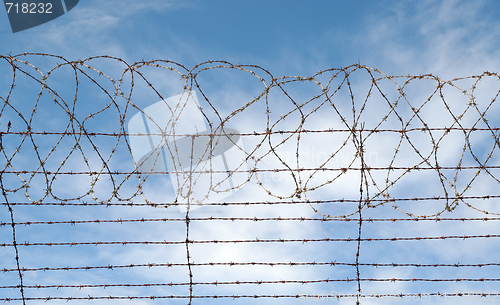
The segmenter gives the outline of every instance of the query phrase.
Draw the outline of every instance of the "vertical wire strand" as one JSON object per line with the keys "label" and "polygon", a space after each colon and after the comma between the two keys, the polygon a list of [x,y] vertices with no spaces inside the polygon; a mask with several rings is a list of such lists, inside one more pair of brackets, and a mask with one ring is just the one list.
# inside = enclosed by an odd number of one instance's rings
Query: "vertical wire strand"
{"label": "vertical wire strand", "polygon": [[357,249],[355,261],[356,270],[357,284],[356,305],[360,305],[361,286],[359,265],[360,247],[361,243],[362,223],[363,221],[362,214],[363,190],[363,185],[365,180],[364,167],[365,164],[364,159],[364,151],[363,143],[362,132],[364,128],[364,124],[362,124],[359,133],[359,144],[358,148],[360,157],[361,164],[360,185],[360,198],[358,203],[359,223],[358,228]]}
{"label": "vertical wire strand", "polygon": [[[13,246],[16,254],[15,259],[18,273],[20,281],[20,291],[22,299],[23,305],[26,305],[25,301],[24,288],[22,271],[21,271],[19,259],[19,253],[17,245],[16,236],[16,230],[15,226],[16,226],[14,218],[14,212],[8,200],[7,194],[4,187],[3,180],[3,170],[0,173],[0,185],[2,192],[2,194],[5,200],[5,204],[8,208],[10,215],[12,231]],[[3,149],[2,138],[2,134],[0,134],[0,148]],[[7,134],[10,130],[11,124],[9,120],[9,122],[7,130]]]}
{"label": "vertical wire strand", "polygon": [[194,150],[194,144],[195,138],[193,135],[191,143],[191,153],[190,158],[191,158],[189,174],[189,187],[187,195],[187,200],[186,221],[185,219],[186,225],[186,245],[187,263],[189,274],[189,300],[188,305],[192,305],[193,295],[193,276],[190,259],[189,241],[190,218],[189,219],[190,205],[190,201],[192,189],[193,162]]}

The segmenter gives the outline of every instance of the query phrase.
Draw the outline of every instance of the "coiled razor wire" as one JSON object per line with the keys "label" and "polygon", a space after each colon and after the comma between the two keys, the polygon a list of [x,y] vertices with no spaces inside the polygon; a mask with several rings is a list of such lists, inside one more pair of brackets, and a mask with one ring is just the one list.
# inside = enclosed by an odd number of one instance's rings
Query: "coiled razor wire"
{"label": "coiled razor wire", "polygon": [[[498,239],[498,234],[476,234],[378,238],[362,237],[362,224],[367,222],[432,221],[497,221],[498,210],[485,208],[472,203],[478,199],[495,204],[500,194],[468,194],[478,185],[481,175],[489,177],[494,185],[498,184],[496,149],[500,148],[498,120],[494,119],[499,89],[488,92],[491,100],[478,102],[478,88],[483,82],[498,81],[499,74],[491,72],[445,80],[431,74],[391,76],[361,64],[323,70],[309,77],[295,76],[274,77],[268,70],[256,65],[237,65],[224,61],[208,61],[189,68],[168,60],[141,61],[130,64],[118,57],[100,56],[79,60],[69,60],[61,56],[38,53],[0,56],[4,67],[9,67],[10,75],[2,69],[0,147],[3,157],[0,179],[4,201],[11,218],[0,222],[0,227],[12,226],[12,242],[0,244],[2,249],[15,248],[16,268],[0,267],[4,273],[18,272],[20,284],[0,286],[0,290],[19,289],[21,298],[0,297],[3,302],[65,300],[100,300],[185,299],[191,304],[198,299],[287,298],[305,299],[313,294],[201,295],[194,293],[194,286],[350,282],[357,282],[357,294],[342,293],[325,296],[334,300],[353,298],[357,304],[367,298],[441,296],[465,296],[462,292],[371,294],[362,292],[362,282],[496,282],[498,278],[363,278],[359,266],[422,267],[465,267],[500,266],[495,262],[462,264],[380,263],[360,263],[361,243],[382,241],[466,239]],[[163,144],[183,137],[190,139],[209,137],[210,141],[202,155],[211,156],[221,136],[256,139],[254,146],[233,144],[246,158],[221,181],[212,180],[207,193],[195,196],[189,192],[201,176],[227,172],[213,167],[210,158],[192,159],[189,171],[183,170],[178,161],[182,154],[175,145],[168,151],[175,168],[153,173],[181,177],[175,200],[160,202],[149,199],[143,187],[154,174],[138,170],[141,161],[134,159],[129,137],[160,136]],[[41,267],[22,267],[18,248],[40,246],[125,245],[186,244],[187,262],[96,266]],[[190,245],[201,243],[270,243],[347,242],[357,242],[356,262],[215,262],[197,263],[190,260]],[[149,241],[141,240],[50,242],[21,242],[16,239],[16,227],[20,226],[126,222],[186,222],[186,240]],[[358,236],[345,238],[195,240],[190,238],[190,223],[194,221],[249,221],[256,222],[283,221],[359,222]],[[147,69],[173,72],[182,82],[181,97],[199,91],[200,100],[208,109],[199,108],[209,129],[206,133],[180,134],[155,121],[134,96],[137,84],[141,82],[158,101],[165,100],[160,88],[147,76]],[[42,284],[30,285],[23,283],[23,275],[28,272],[159,267],[185,266],[189,268],[189,282],[126,284]],[[207,282],[194,281],[191,267],[204,265],[277,266],[336,266],[343,265],[356,267],[356,277],[346,279],[225,281]],[[58,221],[15,221],[14,206],[149,206],[159,208],[187,207],[184,218],[161,218],[68,220]],[[255,97],[237,105],[227,115],[210,96],[200,80],[207,72],[216,70],[239,71],[257,80],[262,89]],[[192,217],[189,212],[193,205],[234,206],[309,204],[317,217]],[[118,287],[189,286],[189,294],[183,295],[56,297],[29,297],[29,291],[47,288]],[[435,196],[406,197],[392,196],[391,191],[411,172],[433,172],[443,191]],[[341,134],[345,140],[328,146],[327,156],[318,164],[304,168],[300,158],[304,146],[302,139],[308,135],[322,135]],[[359,172],[359,198],[331,198],[315,199],[314,194],[332,187],[348,174]],[[397,134],[398,139],[387,164],[375,167],[366,160],[370,150],[367,141]],[[258,200],[210,202],[210,193],[232,192],[253,183],[275,200],[265,201]],[[266,124],[262,130],[231,133],[227,128],[256,105],[263,105]],[[65,113],[65,128],[49,131],[36,129],[43,112],[47,97]],[[72,176],[91,178],[77,187],[86,189],[80,195],[62,196],[55,186],[55,180]],[[157,126],[161,133],[129,133],[126,127],[127,119],[138,112]],[[107,103],[89,112],[81,111],[81,104],[91,102],[81,100],[83,82],[93,84],[96,94],[107,99]],[[440,158],[448,148],[443,143],[453,136],[463,145],[456,164],[441,165]],[[361,214],[365,210],[390,204],[406,218],[366,218]],[[402,203],[431,201],[441,205],[440,210],[429,213],[417,213],[402,207]],[[449,115],[440,126],[429,125],[423,113],[438,104]],[[307,124],[326,109],[333,111],[331,128],[310,129]],[[75,79],[63,78],[66,90],[74,90],[71,99],[52,85],[51,78],[57,78],[60,70],[69,68]],[[275,190],[265,177],[269,172],[287,175],[295,186]],[[307,98],[296,98],[289,91],[290,86],[305,83],[315,85],[317,93]],[[413,100],[407,92],[418,82],[432,83],[433,90],[423,99]],[[351,212],[336,214],[327,212],[320,207],[335,203],[347,203],[355,207]],[[114,163],[125,153],[139,166],[132,170],[114,170]],[[398,164],[404,146],[409,147],[419,161],[404,167]],[[477,217],[449,217],[461,205],[486,215]],[[353,157],[340,167],[331,165],[351,144],[355,147]],[[111,132],[102,125],[100,131],[87,126],[103,118],[119,125],[118,130]],[[34,84],[38,92],[25,103],[15,94]],[[224,188],[226,181],[238,173],[247,173],[248,177],[244,182]],[[416,134],[425,135],[432,148],[424,152],[412,137]],[[361,74],[368,79],[367,89],[358,93],[353,80]],[[119,63],[124,69],[119,73],[96,68],[103,63]],[[101,180],[110,181],[109,196],[104,199],[96,187]],[[31,150],[36,157],[37,166],[24,165],[22,154]],[[479,149],[472,144],[471,137],[479,133],[489,136]],[[276,102],[272,93],[281,92],[282,114],[272,108]],[[65,170],[75,157],[87,170]],[[461,95],[468,101],[459,111],[453,100]],[[107,153],[98,147],[97,138],[112,144]],[[279,167],[269,168],[262,164],[270,157],[278,161]],[[292,162],[282,154],[285,147],[290,150],[296,158]],[[485,298],[495,298],[495,292],[470,293]],[[51,137],[57,138],[50,149],[40,149]],[[57,61],[52,67],[41,68],[32,62],[41,60],[43,66]],[[347,115],[340,104],[350,102],[351,110]],[[174,109],[168,121],[173,126],[178,112]],[[380,112],[367,113],[374,103]],[[464,183],[462,171],[472,172]],[[368,128],[365,121],[367,115],[373,120]],[[389,128],[383,123],[391,120],[396,123]],[[329,173],[329,177],[317,182],[324,173]],[[388,94],[388,83],[396,94]],[[21,192],[25,200],[19,200]]]}

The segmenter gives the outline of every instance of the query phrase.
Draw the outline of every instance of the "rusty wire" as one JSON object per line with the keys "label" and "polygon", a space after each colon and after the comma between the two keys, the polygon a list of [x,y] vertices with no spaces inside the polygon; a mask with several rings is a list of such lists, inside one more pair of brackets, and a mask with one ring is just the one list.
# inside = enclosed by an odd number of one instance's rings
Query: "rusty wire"
{"label": "rusty wire", "polygon": [[[69,225],[84,224],[117,223],[140,222],[185,222],[185,219],[181,218],[143,218],[139,219],[115,219],[111,220],[107,219],[81,220],[49,221],[39,221],[13,222],[14,226],[19,225],[27,226],[38,225],[71,224]],[[315,221],[324,222],[333,221],[356,222],[360,219],[348,218],[317,218],[295,217],[273,217],[269,218],[247,217],[204,217],[190,218],[190,220],[195,221],[251,221],[255,222],[264,221]],[[431,220],[436,222],[447,221],[459,221],[463,222],[476,221],[495,221],[500,220],[499,217],[467,218],[426,218],[424,219],[418,218],[365,218],[361,221],[370,222],[382,222],[417,221]],[[0,222],[0,227],[3,226],[10,225],[13,223]]]}
{"label": "rusty wire", "polygon": [[[475,176],[461,191],[454,190],[456,197],[460,197],[470,186],[482,170],[498,181],[489,169],[499,167],[484,164],[490,160],[499,139],[495,133],[499,128],[490,125],[485,117],[487,111],[480,111],[475,103],[473,93],[478,83],[485,77],[498,77],[496,73],[486,72],[480,75],[458,78],[448,81],[442,80],[432,75],[407,76],[388,76],[375,69],[360,65],[354,65],[339,69],[330,69],[322,71],[311,77],[285,77],[275,78],[269,71],[254,65],[236,65],[223,61],[210,61],[200,64],[189,70],[176,63],[161,60],[139,62],[129,65],[119,58],[108,56],[92,57],[85,60],[69,61],[62,57],[53,55],[24,53],[14,56],[1,56],[13,67],[13,81],[4,102],[3,109],[10,107],[17,111],[9,102],[9,98],[15,87],[16,74],[25,74],[42,86],[37,99],[39,100],[44,90],[66,111],[70,119],[78,124],[78,129],[73,127],[61,132],[52,132],[32,130],[29,124],[36,112],[36,107],[29,118],[23,119],[27,123],[26,130],[13,132],[2,131],[2,135],[18,134],[23,137],[23,141],[30,140],[36,148],[33,135],[60,135],[59,144],[65,136],[75,136],[76,143],[67,158],[61,161],[61,167],[55,172],[45,169],[44,164],[57,148],[56,144],[46,157],[39,156],[40,160],[39,171],[16,170],[9,162],[19,153],[20,146],[10,157],[6,156],[7,163],[4,172],[17,174],[21,180],[27,196],[33,203],[41,202],[48,196],[64,201],[78,200],[84,197],[72,198],[59,198],[52,193],[51,186],[58,175],[89,174],[94,181],[85,195],[93,195],[93,185],[101,175],[110,175],[115,187],[112,197],[105,200],[94,198],[97,202],[106,203],[115,198],[121,201],[131,199],[118,197],[118,192],[123,182],[133,177],[135,173],[110,171],[107,165],[112,155],[106,160],[102,159],[104,165],[101,170],[84,172],[66,172],[61,169],[73,151],[79,151],[85,156],[79,143],[82,136],[87,138],[93,146],[91,137],[107,136],[126,141],[127,134],[123,121],[121,133],[86,132],[83,122],[78,122],[72,113],[68,103],[46,84],[51,74],[64,67],[70,66],[75,72],[76,84],[74,104],[77,102],[78,78],[79,73],[98,86],[112,101],[98,112],[88,115],[85,120],[90,119],[97,114],[110,109],[120,97],[127,99],[127,106],[142,111],[139,107],[130,100],[131,90],[128,96],[120,90],[128,73],[142,78],[160,99],[164,98],[141,72],[141,68],[152,67],[171,70],[180,75],[185,81],[185,90],[191,90],[193,85],[201,92],[206,101],[217,114],[217,109],[204,94],[199,85],[197,77],[205,71],[216,69],[235,69],[249,73],[263,83],[264,91],[254,99],[224,118],[220,117],[219,126],[215,126],[215,122],[208,122],[216,130],[233,117],[247,108],[276,87],[284,92],[296,108],[285,114],[275,122],[268,121],[268,126],[265,132],[241,133],[242,136],[266,136],[259,146],[263,145],[271,134],[281,134],[298,135],[298,142],[302,133],[329,133],[348,132],[355,138],[358,133],[367,132],[366,139],[374,134],[389,132],[401,134],[401,138],[392,160],[387,167],[373,168],[368,165],[363,169],[352,165],[347,168],[330,168],[326,165],[338,151],[330,156],[319,168],[294,167],[283,160],[275,150],[286,141],[270,146],[269,152],[261,157],[248,152],[248,159],[256,160],[256,166],[248,171],[260,182],[258,173],[271,170],[258,168],[258,162],[268,154],[275,154],[285,167],[274,171],[289,171],[297,185],[294,192],[285,196],[275,194],[267,188],[265,184],[260,184],[270,195],[280,199],[299,197],[326,185],[333,183],[336,178],[330,180],[319,186],[308,188],[306,183],[319,171],[334,171],[361,170],[366,172],[379,191],[366,199],[375,200],[382,196],[390,202],[388,191],[395,183],[412,170],[430,169],[436,171],[443,185],[450,184],[453,189],[456,182],[458,171],[465,169],[477,169]],[[361,69],[369,74],[372,80],[369,91],[360,109],[356,109],[353,101],[353,123],[348,123],[347,118],[339,113],[339,118],[345,125],[346,129],[309,130],[302,126],[311,114],[328,105],[338,111],[332,99],[342,86],[347,86],[352,100],[355,98],[349,76]],[[390,172],[400,168],[392,165],[403,141],[407,141],[423,159],[420,163],[412,167],[407,167],[405,172],[382,187],[377,185],[370,173],[373,170],[385,170]],[[465,142],[462,155],[458,165],[454,167],[442,167],[437,163],[433,164],[429,161],[437,152],[440,142],[452,131],[463,131]],[[376,128],[360,129],[359,117],[373,92],[378,92],[388,104],[391,110],[380,121]],[[440,97],[443,103],[455,120],[450,126],[443,127],[428,126],[420,117],[419,111],[436,95]],[[420,107],[414,108],[407,99],[404,89],[413,81],[423,79],[437,81],[436,89]],[[494,137],[494,145],[485,162],[481,162],[472,151],[468,139],[473,131],[489,131]],[[294,82],[312,82],[319,86],[322,93],[299,105],[287,92],[283,86]],[[455,115],[450,109],[442,92],[445,86],[450,86],[470,98],[470,104],[462,113]],[[120,79],[116,81],[87,63],[99,59],[113,60],[123,63],[127,66]],[[417,131],[428,133],[436,149],[424,157],[413,144],[407,133]],[[30,181],[39,173],[46,175],[46,193],[44,197],[37,200],[31,200],[28,191]],[[63,61],[45,73],[23,58],[28,56],[43,56],[55,58]],[[295,130],[274,130],[274,126],[283,121],[294,112],[301,112],[301,122]],[[400,94],[395,101],[390,101],[379,87],[381,80],[391,80]],[[403,121],[396,110],[396,106],[403,101],[407,102],[415,113],[408,121]],[[96,72],[101,76],[108,78],[115,87],[115,92],[109,92],[87,73],[88,70]],[[401,122],[401,129],[390,129],[378,127],[391,115],[398,117]],[[462,126],[460,119],[469,111],[478,111],[478,118],[472,126]],[[461,165],[464,154],[468,148],[478,164],[478,167]],[[475,80],[470,92],[460,88],[454,83],[466,79]],[[446,211],[453,210],[458,204],[456,198],[451,204],[447,203],[444,209],[432,216],[436,216]],[[325,85],[315,79],[333,71],[333,75]],[[456,171],[453,181],[441,172],[445,169],[452,169]],[[314,102],[319,104],[309,113],[303,113],[302,109]],[[424,127],[416,128],[408,127],[412,120],[421,121]],[[438,140],[433,138],[431,131],[446,131]],[[300,171],[312,172],[304,182],[300,177]],[[121,183],[116,184],[114,176],[119,174],[126,175]],[[39,79],[22,66],[30,67],[40,74]],[[330,86],[337,78],[342,80],[338,87]],[[185,134],[161,134],[167,137],[187,136]],[[138,183],[137,195],[141,193],[140,187],[148,177]],[[471,208],[478,209],[466,201],[459,200]],[[342,217],[351,215],[324,215],[328,217]],[[430,216],[432,215],[414,215],[409,212],[401,211],[411,216]],[[400,86],[395,79],[403,79],[404,83]],[[29,174],[29,178],[25,180],[20,174]],[[495,102],[497,93],[486,110]],[[487,128],[477,127],[482,121]],[[266,83],[265,77],[271,76],[271,81]],[[170,63],[178,68],[167,67]],[[127,113],[121,113],[120,117],[124,118]],[[178,173],[177,170],[163,173]],[[265,74],[260,77],[256,71]],[[349,136],[341,147],[349,141]],[[201,173],[194,168],[193,173]],[[395,205],[396,210],[402,209]],[[90,165],[84,157],[84,162]],[[317,99],[323,97],[323,101]]]}
{"label": "rusty wire", "polygon": [[[474,200],[497,202],[498,194],[470,194],[480,177],[487,176],[495,183],[500,183],[495,171],[500,168],[493,155],[500,146],[499,127],[485,117],[493,112],[500,90],[481,109],[477,100],[477,87],[486,79],[500,79],[500,74],[486,71],[482,74],[445,80],[433,75],[386,75],[377,69],[358,64],[321,71],[310,77],[294,76],[274,77],[270,71],[256,65],[237,65],[224,61],[206,61],[189,69],[180,64],[166,60],[142,61],[130,64],[118,57],[102,56],[73,61],[60,56],[38,53],[24,53],[18,55],[0,56],[0,60],[12,68],[12,80],[8,89],[0,92],[3,104],[0,113],[10,123],[0,130],[0,149],[4,158],[0,181],[4,199],[11,216],[9,221],[0,221],[0,227],[12,226],[12,242],[0,243],[1,248],[15,247],[17,268],[0,268],[4,273],[18,272],[20,284],[0,286],[0,289],[19,289],[22,298],[0,297],[3,302],[65,300],[96,300],[187,299],[190,305],[197,299],[238,298],[292,298],[319,297],[312,294],[224,294],[212,295],[195,293],[194,285],[307,284],[338,282],[357,282],[356,294],[343,293],[333,296],[337,300],[352,297],[358,305],[367,298],[440,296],[457,297],[468,295],[487,297],[495,293],[422,293],[368,294],[362,290],[361,282],[497,282],[499,278],[470,277],[456,278],[364,278],[359,267],[473,267],[500,266],[499,263],[400,263],[360,262],[363,243],[387,241],[393,242],[433,240],[499,238],[500,234],[451,234],[405,237],[364,237],[363,224],[376,222],[461,221],[496,221],[500,212],[478,207]],[[192,195],[189,190],[201,180],[202,175],[225,174],[224,170],[213,169],[210,161],[192,161],[187,171],[176,161],[180,154],[176,145],[169,152],[175,168],[154,173],[184,178],[173,201],[161,202],[149,199],[144,189],[153,174],[139,172],[140,161],[134,158],[129,139],[133,137],[159,136],[174,143],[177,138],[215,138],[222,133],[226,136],[236,135],[245,139],[255,139],[254,147],[235,145],[247,158],[222,181],[212,181],[206,194]],[[58,267],[23,267],[17,247],[50,246],[155,245],[185,245],[187,262],[177,263],[118,264]],[[191,261],[190,244],[263,243],[308,243],[312,242],[357,242],[355,262],[195,262]],[[171,71],[183,81],[182,95],[197,90],[208,109],[200,109],[209,127],[207,133],[188,134],[175,132],[175,128],[163,129],[132,96],[135,88],[142,81],[159,102],[166,98],[144,72],[148,68]],[[16,226],[118,223],[184,222],[186,230],[184,240],[118,240],[23,242],[16,240]],[[357,237],[225,239],[201,240],[190,237],[191,223],[206,221],[273,221],[350,222],[357,223]],[[175,266],[188,268],[189,282],[121,284],[43,284],[29,285],[23,282],[23,272],[84,270]],[[204,282],[194,281],[194,266],[351,266],[356,268],[356,277],[347,279],[226,281]],[[152,218],[15,221],[13,207],[18,206],[118,206],[167,208],[186,207],[185,217]],[[224,115],[202,84],[203,74],[214,70],[234,70],[253,76],[263,88],[259,94]],[[300,205],[308,204],[318,217],[193,217],[189,210],[196,205],[213,206]],[[186,295],[86,296],[29,297],[25,294],[33,289],[50,288],[101,288],[117,287],[190,286]],[[391,196],[391,192],[412,172],[434,172],[442,189],[439,195],[414,197]],[[304,166],[300,159],[303,138],[312,134],[321,136],[342,135],[345,139],[330,149],[327,156],[319,165]],[[65,130],[48,131],[36,129],[37,111],[41,110],[47,96],[67,115]],[[343,198],[313,199],[315,192],[330,188],[352,171],[359,172],[359,198]],[[250,113],[253,106],[262,104],[265,110],[266,126],[262,130],[226,133],[223,128],[235,122],[241,113]],[[386,134],[399,136],[388,163],[381,166],[372,165],[366,157],[370,152],[369,141]],[[253,182],[274,200],[258,200],[213,202],[209,200],[210,193],[231,192]],[[91,82],[108,101],[102,108],[89,114],[79,113],[79,95],[84,82]],[[68,176],[90,177],[85,193],[75,196],[62,196],[54,190],[55,181]],[[74,96],[71,100],[50,86],[51,76],[68,67],[74,74]],[[161,133],[129,133],[126,128],[127,119],[138,112],[162,129]],[[462,146],[457,164],[441,165],[442,144],[451,136],[460,136]],[[445,126],[430,126],[423,115],[425,109],[437,104],[443,106],[453,120]],[[20,79],[25,77],[36,84],[38,92],[33,107],[21,105],[14,94],[23,88]],[[342,127],[310,129],[307,123],[327,108],[333,110]],[[413,84],[425,81],[434,82],[434,90],[422,101],[413,101],[407,92]],[[119,122],[119,131],[90,130],[87,124],[104,114]],[[402,203],[428,201],[441,204],[440,210],[427,213],[415,213],[403,207]],[[291,84],[314,84],[319,91],[306,99],[295,98],[287,89]],[[276,190],[264,177],[268,172],[288,175],[295,187]],[[365,217],[364,210],[389,205],[407,217]],[[367,110],[374,102],[387,109],[371,127],[364,127]],[[123,152],[138,166],[133,170],[114,170],[111,163]],[[125,67],[118,78],[92,64],[101,60],[120,64]],[[420,159],[417,163],[401,166],[397,161],[405,144]],[[278,90],[291,108],[284,107],[280,114],[272,114],[272,92]],[[490,136],[486,153],[482,157],[470,139],[480,133]],[[334,203],[356,204],[352,212],[332,214],[321,208]],[[333,161],[352,143],[354,147],[354,157],[342,166],[332,166]],[[32,149],[39,163],[35,168],[22,165],[18,160],[24,151]],[[369,78],[368,91],[357,94],[353,80],[360,72]],[[446,91],[453,90],[469,102],[457,112]],[[448,214],[463,206],[488,216],[452,217]],[[412,138],[416,134],[426,134],[433,149],[424,152]],[[112,182],[107,199],[97,195],[96,186],[103,178]],[[248,180],[225,189],[224,182],[239,173],[248,173]],[[73,155],[80,155],[84,170],[65,170]],[[113,144],[108,156],[96,145],[101,137]],[[42,69],[31,62],[42,59],[59,61],[48,69]],[[283,149],[292,142],[295,158],[291,163],[283,154]],[[45,193],[36,195],[30,190],[41,188],[33,182],[43,176]],[[352,109],[348,114],[343,113],[338,101],[343,98],[349,101]],[[270,156],[278,161],[279,167],[268,169],[263,165]],[[51,149],[43,151],[39,148],[50,139],[56,139]],[[382,86],[388,83],[394,88],[395,96],[390,96]],[[319,183],[313,181],[323,173],[334,173]],[[283,129],[285,122],[295,121],[295,115],[299,117],[294,127]],[[394,119],[398,126],[390,129],[384,122]],[[98,165],[87,157],[92,153],[100,161]],[[473,173],[464,183],[462,172]],[[61,155],[55,152],[69,147],[69,151]],[[470,87],[462,88],[459,83],[472,83]],[[386,174],[383,180],[376,176],[379,172]],[[130,183],[134,181],[136,185],[131,193]],[[19,199],[20,192],[24,193],[24,201]],[[342,90],[347,90],[346,97],[341,96]],[[130,195],[122,196],[125,188]],[[282,136],[277,142],[272,136]],[[213,153],[208,147],[204,154]],[[474,164],[466,164],[469,157]],[[119,150],[124,145],[128,151]],[[54,169],[49,164],[58,164]]]}
{"label": "rusty wire", "polygon": [[[197,263],[190,263],[191,266],[271,266],[269,267],[278,266],[355,266],[388,267],[456,267],[477,267],[479,268],[489,266],[500,266],[500,263],[488,263],[466,264],[454,263],[456,264],[435,264],[403,263],[352,263],[331,261],[333,262],[219,262]],[[21,268],[21,272],[40,271],[58,271],[81,270],[104,269],[108,269],[110,270],[122,268],[129,268],[146,267],[150,268],[157,267],[185,267],[189,265],[186,263],[150,263],[146,264],[115,265],[97,266],[62,267]],[[5,269],[0,270],[2,273],[11,272],[18,272],[18,268],[12,269]]]}
{"label": "rusty wire", "polygon": [[[363,241],[371,242],[372,241],[412,241],[433,240],[462,239],[462,240],[478,238],[499,238],[500,234],[488,234],[484,235],[453,235],[413,237],[368,238],[335,238],[293,239],[280,238],[274,239],[259,239],[261,238],[251,239],[221,240],[217,239],[213,240],[193,240],[169,241],[165,240],[161,241],[101,241],[79,242],[18,242],[16,246],[66,246],[91,245],[97,246],[100,245],[119,245],[123,246],[130,245],[166,245],[189,244],[217,244],[260,243],[292,243],[297,242],[301,243],[322,242],[340,242]],[[1,243],[0,247],[14,247],[14,243]]]}
{"label": "rusty wire", "polygon": [[[293,295],[279,294],[273,295],[196,295],[191,297],[182,295],[160,295],[138,296],[93,296],[89,295],[86,297],[65,297],[55,296],[26,298],[27,301],[39,301],[64,300],[68,302],[78,300],[140,300],[147,299],[151,300],[160,299],[233,299],[264,299],[268,298],[275,299],[283,298],[294,299],[300,299],[304,302],[308,297],[310,301],[322,301],[326,298],[332,301],[347,301],[358,296],[355,294],[325,294],[321,295],[315,294],[297,294]],[[441,298],[446,297],[458,297],[462,298],[467,297],[470,302],[470,296],[476,296],[481,298],[473,298],[473,300],[479,301],[490,300],[491,296],[498,297],[498,292],[461,292],[457,291],[450,293],[433,292],[429,293],[410,293],[388,294],[379,294],[375,293],[369,294],[363,294],[358,297],[364,300],[370,298],[378,300],[387,301],[391,298],[401,301],[401,299],[417,301],[429,301],[432,296]],[[0,298],[4,302],[18,301],[18,298]],[[411,297],[410,299],[406,299],[406,297]]]}
{"label": "rusty wire", "polygon": [[496,278],[491,279],[487,278],[472,278],[442,279],[434,278],[430,279],[424,278],[378,278],[374,279],[370,278],[357,278],[355,279],[330,279],[308,280],[290,280],[268,281],[263,280],[253,281],[237,281],[221,282],[217,281],[211,282],[191,282],[150,283],[132,284],[128,283],[122,284],[90,284],[68,285],[61,284],[59,285],[22,285],[0,286],[0,289],[17,289],[21,287],[28,289],[67,288],[103,288],[105,289],[109,287],[133,287],[176,286],[190,286],[190,288],[194,285],[212,285],[216,286],[223,285],[240,285],[251,284],[255,285],[270,284],[279,284],[296,283],[304,285],[307,284],[323,283],[344,282],[351,282],[355,281],[360,282],[493,282],[500,281],[500,279]]}

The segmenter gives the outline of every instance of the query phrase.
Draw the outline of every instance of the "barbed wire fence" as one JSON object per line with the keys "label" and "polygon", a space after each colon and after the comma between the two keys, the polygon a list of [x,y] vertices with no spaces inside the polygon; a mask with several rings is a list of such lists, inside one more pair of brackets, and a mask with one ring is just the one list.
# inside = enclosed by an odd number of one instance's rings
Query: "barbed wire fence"
{"label": "barbed wire fence", "polygon": [[[0,97],[3,103],[0,113],[0,148],[3,158],[0,183],[5,209],[0,219],[3,278],[0,283],[0,301],[24,304],[39,301],[94,301],[134,300],[138,302],[167,299],[192,304],[200,302],[256,302],[284,300],[351,300],[357,304],[396,299],[416,300],[468,297],[495,301],[499,262],[492,252],[484,251],[474,262],[453,262],[387,262],[383,256],[369,256],[366,247],[388,241],[388,253],[410,247],[402,243],[453,242],[456,247],[468,241],[494,250],[498,217],[498,173],[500,165],[496,150],[499,146],[498,74],[492,72],[446,80],[430,74],[392,76],[359,64],[321,71],[310,77],[293,76],[277,77],[257,65],[237,65],[224,61],[207,61],[190,69],[169,60],[142,61],[130,64],[118,57],[102,56],[73,61],[57,55],[27,53],[2,57]],[[288,245],[299,247],[312,244],[319,248],[306,255],[311,261],[298,260],[240,261],[196,261],[197,246],[207,245],[212,252],[227,245],[247,245],[278,253]],[[256,79],[260,89],[254,97],[230,105],[217,103],[204,75],[215,71],[236,71]],[[420,230],[413,236],[377,236],[373,228],[394,224],[417,224],[483,224],[486,231],[467,230],[462,234]],[[219,233],[228,229],[220,223],[261,225],[262,230],[275,230],[275,224],[321,225],[321,229],[306,237],[288,226],[288,237],[248,238],[248,232],[235,231],[221,239]],[[184,260],[156,262],[156,258],[129,256],[138,260],[116,264],[103,247],[113,247],[123,252],[124,246],[146,248],[156,246],[177,253],[182,245]],[[274,279],[266,269],[253,275],[260,278],[246,281],[243,269],[286,267],[296,270],[291,275],[304,277]],[[155,232],[157,240],[133,239],[139,233],[167,224],[183,224],[182,236]],[[173,72],[178,85],[174,102],[164,94],[166,78],[147,70]],[[370,277],[380,267],[417,270],[418,276]],[[124,283],[117,280],[134,279],[138,271],[143,278],[159,279],[166,268],[177,270],[169,281]],[[350,261],[337,261],[341,255],[323,244],[355,244]],[[114,236],[94,228],[85,234],[84,225],[108,226],[108,231],[122,231],[132,239],[102,239]],[[110,219],[102,209],[133,209],[135,217]],[[186,110],[195,104],[206,126],[184,129],[178,127],[194,122],[196,114]],[[457,288],[450,292],[429,291],[425,284],[455,283]],[[374,291],[377,283],[409,284],[388,292]],[[170,198],[155,180],[167,177],[174,188]],[[161,212],[181,208],[182,213],[160,217],[146,217],[151,210]],[[225,152],[229,149],[241,157],[228,168]],[[291,85],[314,85],[313,93],[296,91]],[[38,265],[46,260],[56,263],[65,256],[71,265]],[[103,256],[99,264],[86,264],[85,256]],[[309,149],[326,152],[311,162]],[[223,215],[200,215],[212,207]],[[286,212],[300,205],[302,216]],[[76,275],[53,276],[46,274],[67,271]],[[282,293],[268,293],[277,285],[284,286]],[[81,249],[93,244],[101,253]],[[305,287],[318,287],[319,293],[305,292]],[[62,208],[75,207],[77,212],[57,212]],[[304,271],[303,267],[322,268],[322,272]],[[470,284],[477,284],[475,292],[463,290]],[[225,166],[217,166],[215,158],[221,156]],[[208,272],[216,280],[202,280]],[[131,125],[134,115],[142,125]],[[439,277],[427,269],[439,268]],[[54,261],[43,253],[61,257]],[[159,100],[159,108],[147,108]],[[333,226],[346,230],[332,233]],[[351,271],[335,271],[344,266]],[[118,63],[123,70],[110,67]],[[330,278],[337,273],[348,276]],[[423,89],[413,87],[424,82]]]}

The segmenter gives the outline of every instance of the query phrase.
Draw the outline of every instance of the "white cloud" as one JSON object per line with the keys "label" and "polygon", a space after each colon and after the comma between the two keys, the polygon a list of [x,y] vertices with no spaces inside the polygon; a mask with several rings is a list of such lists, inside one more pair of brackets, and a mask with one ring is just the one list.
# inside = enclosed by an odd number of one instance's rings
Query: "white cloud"
{"label": "white cloud", "polygon": [[490,3],[483,1],[466,2],[462,1],[449,1],[443,2],[423,1],[408,3],[396,3],[391,12],[369,17],[364,29],[356,39],[356,47],[369,46],[369,50],[362,53],[368,58],[368,62],[383,66],[389,73],[406,74],[434,73],[444,78],[449,78],[470,75],[480,73],[486,70],[499,70],[498,52],[495,46],[499,35],[498,24],[494,22],[494,16],[489,11]]}

